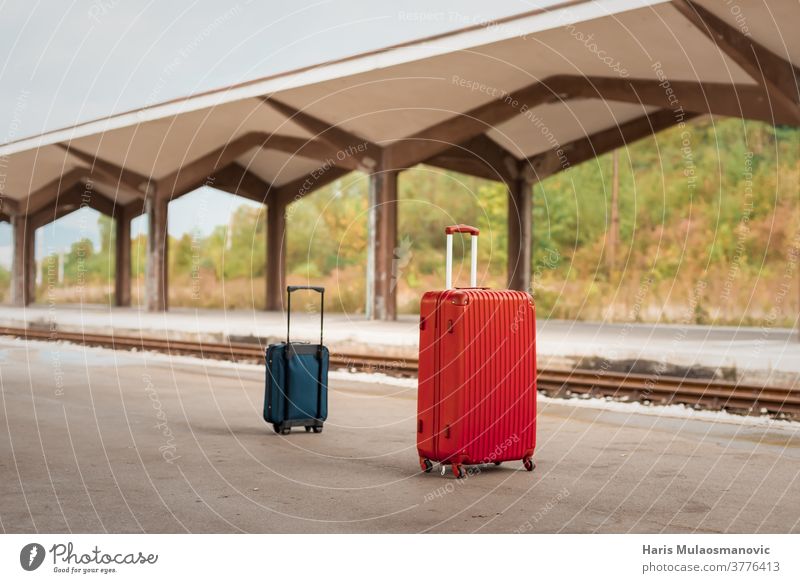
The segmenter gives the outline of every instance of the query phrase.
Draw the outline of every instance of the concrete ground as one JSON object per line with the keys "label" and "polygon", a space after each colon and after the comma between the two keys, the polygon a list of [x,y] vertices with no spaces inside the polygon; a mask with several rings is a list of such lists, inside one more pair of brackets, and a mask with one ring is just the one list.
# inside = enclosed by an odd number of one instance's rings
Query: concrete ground
{"label": "concrete ground", "polygon": [[636,406],[586,407],[565,401],[543,400],[540,407],[536,471],[528,474],[517,461],[485,469],[460,481],[418,471],[415,447],[415,391],[412,385],[378,385],[341,372],[333,376],[330,400],[331,416],[322,434],[275,435],[262,420],[263,368],[146,354],[0,339],[0,529],[12,532],[448,532],[800,532],[800,424],[757,422],[720,415],[716,421],[657,409],[642,415]]}
{"label": "concrete ground", "polygon": [[[542,365],[553,367],[597,367],[636,372],[650,372],[658,362],[669,365],[660,374],[707,376],[715,374],[733,380],[769,385],[800,386],[800,339],[796,330],[781,328],[750,328],[581,322],[541,319],[537,324],[537,354]],[[23,308],[0,305],[0,326],[36,326],[49,328],[53,325],[61,330],[107,333],[112,330],[123,335],[144,335],[179,339],[234,340],[252,339],[266,344],[285,337],[285,321],[283,313],[246,310],[209,310],[173,309],[166,313],[152,313],[136,308],[112,308],[97,306],[36,305]],[[357,315],[327,313],[324,339],[331,349],[346,352],[382,353],[399,357],[415,357],[418,350],[418,317],[404,315],[396,322],[367,321]],[[298,313],[292,319],[293,336],[297,339],[312,340],[319,336],[319,323],[317,314]]]}

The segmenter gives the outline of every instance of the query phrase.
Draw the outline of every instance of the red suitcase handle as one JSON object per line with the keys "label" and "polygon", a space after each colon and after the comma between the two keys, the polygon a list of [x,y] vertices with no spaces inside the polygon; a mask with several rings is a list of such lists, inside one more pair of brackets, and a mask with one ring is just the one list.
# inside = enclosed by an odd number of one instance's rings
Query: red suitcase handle
{"label": "red suitcase handle", "polygon": [[452,225],[445,228],[447,246],[446,253],[446,289],[452,289],[452,259],[453,233],[467,233],[471,235],[471,259],[470,282],[470,287],[477,287],[477,246],[479,233],[479,229],[468,225],[461,224],[457,225]]}
{"label": "red suitcase handle", "polygon": [[459,224],[445,227],[445,233],[448,235],[455,233],[468,233],[473,236],[479,236],[479,230],[478,228],[463,224]]}

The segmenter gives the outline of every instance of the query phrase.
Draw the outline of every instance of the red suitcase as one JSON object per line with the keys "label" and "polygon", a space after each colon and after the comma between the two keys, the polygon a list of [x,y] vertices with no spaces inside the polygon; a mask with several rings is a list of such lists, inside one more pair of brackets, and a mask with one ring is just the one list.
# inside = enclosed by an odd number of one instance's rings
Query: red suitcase
{"label": "red suitcase", "polygon": [[[527,471],[532,471],[536,429],[536,381],[535,314],[532,298],[528,293],[509,290],[493,290],[477,287],[477,243],[479,229],[464,225],[446,227],[447,246],[446,290],[426,292],[421,302],[417,437],[421,469],[431,472],[433,461],[450,464],[455,477],[464,477],[463,465],[522,460]],[[452,239],[455,232],[471,234],[471,288],[452,288]]]}

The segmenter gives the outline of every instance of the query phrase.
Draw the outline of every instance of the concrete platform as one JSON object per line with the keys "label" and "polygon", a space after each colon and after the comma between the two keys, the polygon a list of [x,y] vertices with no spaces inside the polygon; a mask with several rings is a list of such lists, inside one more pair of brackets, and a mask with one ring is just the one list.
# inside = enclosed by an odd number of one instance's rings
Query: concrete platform
{"label": "concrete platform", "polygon": [[[665,366],[660,374],[721,377],[748,382],[800,387],[800,344],[796,330],[781,329],[633,324],[616,324],[551,320],[539,320],[538,325],[538,356],[542,365],[554,367],[599,367],[620,371],[650,372],[656,367]],[[112,308],[93,306],[34,306],[23,308],[0,306],[0,326],[35,326],[62,330],[154,336],[158,337],[249,340],[266,344],[285,338],[286,325],[283,313],[256,311],[227,311],[174,309],[166,313],[152,313],[136,308]],[[415,357],[418,349],[417,317],[405,316],[394,322],[365,321],[362,317],[331,313],[326,315],[325,338],[331,349],[346,352],[384,354],[400,357]],[[317,314],[300,313],[293,316],[292,333],[296,339],[313,340],[319,336]]]}
{"label": "concrete platform", "polygon": [[261,419],[264,374],[261,367],[0,338],[0,527],[5,532],[561,532],[800,532],[800,424],[708,414],[675,414],[673,409],[654,408],[644,415],[641,406],[545,400],[540,405],[537,469],[529,474],[517,463],[486,467],[462,481],[419,472],[415,449],[415,392],[413,382],[378,385],[343,372],[332,378],[331,416],[322,434],[275,435]]}

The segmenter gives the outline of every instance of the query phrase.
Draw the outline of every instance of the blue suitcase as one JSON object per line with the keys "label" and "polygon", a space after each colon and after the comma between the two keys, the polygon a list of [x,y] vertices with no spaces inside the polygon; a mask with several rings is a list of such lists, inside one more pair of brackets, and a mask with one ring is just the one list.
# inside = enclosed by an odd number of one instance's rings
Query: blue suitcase
{"label": "blue suitcase", "polygon": [[[327,416],[327,393],[329,362],[329,351],[323,344],[324,288],[311,286],[287,286],[287,339],[285,343],[274,344],[269,346],[266,352],[266,390],[263,416],[265,421],[272,424],[276,433],[289,434],[292,427],[304,426],[306,431],[320,433]],[[308,290],[320,293],[320,344],[312,344],[290,341],[291,294],[298,290]]]}

